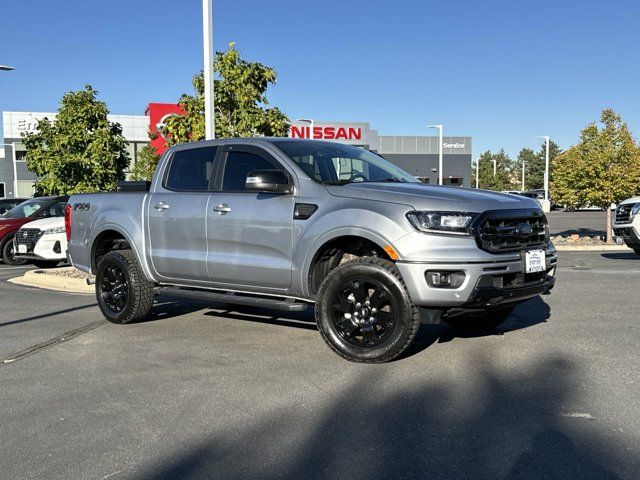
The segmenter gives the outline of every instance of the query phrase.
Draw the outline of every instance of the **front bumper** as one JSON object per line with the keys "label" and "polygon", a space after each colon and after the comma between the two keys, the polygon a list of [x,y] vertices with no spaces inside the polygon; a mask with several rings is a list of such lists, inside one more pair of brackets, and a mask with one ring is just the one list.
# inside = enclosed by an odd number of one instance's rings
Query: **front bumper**
{"label": "front bumper", "polygon": [[[506,255],[492,255],[493,259],[489,261],[484,257],[480,260],[475,261],[471,259],[464,262],[415,262],[397,261],[396,266],[400,271],[414,304],[424,307],[447,308],[455,307],[468,308],[488,307],[525,300],[549,291],[554,286],[557,263],[557,255],[553,247],[546,250],[546,271],[539,274],[524,274],[524,261],[519,253]],[[461,286],[457,288],[438,288],[429,286],[425,277],[426,271],[464,272],[465,278]]]}
{"label": "front bumper", "polygon": [[66,253],[67,245],[65,233],[53,233],[55,234],[37,235],[34,239],[34,243],[27,245],[27,251],[24,253],[18,253],[19,238],[14,237],[14,246],[16,253],[14,257],[31,260],[44,260],[61,261],[66,259]]}
{"label": "front bumper", "polygon": [[631,248],[637,249],[640,248],[640,232],[634,226],[634,224],[622,225],[616,225],[614,224],[613,228],[614,236],[623,239],[625,244]]}

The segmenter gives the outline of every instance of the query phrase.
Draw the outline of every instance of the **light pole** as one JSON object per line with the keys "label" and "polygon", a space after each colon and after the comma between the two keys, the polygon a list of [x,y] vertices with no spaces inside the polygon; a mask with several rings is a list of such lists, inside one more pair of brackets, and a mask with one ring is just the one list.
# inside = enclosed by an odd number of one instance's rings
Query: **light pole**
{"label": "light pole", "polygon": [[521,191],[524,192],[525,190],[525,162],[523,158],[522,163],[522,174]]}
{"label": "light pole", "polygon": [[15,68],[11,66],[4,65],[0,65],[0,71],[8,71],[15,70]]}
{"label": "light pole", "polygon": [[550,140],[548,135],[544,136],[539,136],[535,138],[541,139],[545,139],[546,143],[545,162],[544,185],[544,189],[545,193],[544,195],[544,199],[542,203],[542,208],[544,212],[550,212],[549,187],[549,146]]}
{"label": "light pole", "polygon": [[443,124],[433,125],[427,126],[427,128],[437,128],[439,131],[439,153],[438,182],[439,185],[443,185]]}
{"label": "light pole", "polygon": [[492,159],[493,165],[493,175],[495,178],[497,171],[497,161],[496,159]]}
{"label": "light pole", "polygon": [[313,131],[314,129],[314,120],[312,119],[308,119],[303,118],[295,120],[299,122],[309,123],[310,127],[309,128],[309,139],[313,139],[314,137]]}
{"label": "light pole", "polygon": [[480,188],[479,187],[479,165],[480,157],[478,157],[476,161],[476,189]]}
{"label": "light pole", "polygon": [[205,103],[204,107],[205,113],[205,140],[215,139],[215,128],[214,87],[213,57],[215,53],[213,46],[212,0],[203,0],[202,4],[203,12],[203,39],[204,61],[204,96]]}

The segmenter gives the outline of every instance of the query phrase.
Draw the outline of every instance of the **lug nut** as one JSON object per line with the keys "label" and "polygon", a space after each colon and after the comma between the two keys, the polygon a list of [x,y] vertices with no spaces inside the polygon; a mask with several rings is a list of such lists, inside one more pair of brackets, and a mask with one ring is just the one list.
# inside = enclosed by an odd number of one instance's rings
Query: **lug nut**
{"label": "lug nut", "polygon": [[375,314],[376,312],[377,314],[377,308],[373,307],[371,310],[371,312]]}

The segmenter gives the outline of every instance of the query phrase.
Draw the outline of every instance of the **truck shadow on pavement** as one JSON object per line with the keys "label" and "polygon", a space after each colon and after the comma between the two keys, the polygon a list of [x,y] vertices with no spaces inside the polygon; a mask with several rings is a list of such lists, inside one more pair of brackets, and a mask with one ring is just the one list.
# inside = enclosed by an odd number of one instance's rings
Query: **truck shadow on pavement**
{"label": "truck shadow on pavement", "polygon": [[[426,370],[422,380],[402,382],[402,372],[390,365],[362,368],[348,364],[340,366],[352,374],[330,394],[322,388],[298,398],[293,393],[282,405],[265,409],[239,405],[237,414],[244,413],[243,421],[219,424],[213,411],[210,426],[214,431],[197,442],[148,458],[129,473],[128,478],[146,479],[342,479],[493,479],[516,480],[565,479],[596,480],[634,478],[640,468],[632,433],[611,435],[608,419],[582,415],[570,407],[582,402],[576,392],[585,373],[563,356],[547,355],[530,362],[518,358],[516,365],[506,365],[499,357],[493,362],[486,352],[476,352],[456,360],[468,374],[449,378],[435,377]],[[309,383],[318,383],[311,374]]]}
{"label": "truck shadow on pavement", "polygon": [[[400,356],[398,360],[418,354],[437,342],[442,343],[450,341],[457,337],[464,338],[481,337],[495,335],[503,335],[509,332],[529,327],[546,322],[550,315],[550,308],[540,297],[536,297],[519,305],[507,321],[498,327],[481,332],[458,332],[444,321],[434,325],[422,324],[414,341],[408,349]],[[225,306],[213,307],[204,315],[249,322],[254,322],[310,330],[317,330],[312,306],[303,312],[282,312],[242,306]]]}
{"label": "truck shadow on pavement", "polygon": [[604,258],[616,260],[631,260],[640,261],[640,256],[634,252],[618,252],[614,253],[604,253],[600,255]]}

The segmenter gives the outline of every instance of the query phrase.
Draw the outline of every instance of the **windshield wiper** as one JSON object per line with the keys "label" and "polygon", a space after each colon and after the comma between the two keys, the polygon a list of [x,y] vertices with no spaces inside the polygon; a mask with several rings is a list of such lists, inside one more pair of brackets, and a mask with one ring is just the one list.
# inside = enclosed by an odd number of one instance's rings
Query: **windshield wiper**
{"label": "windshield wiper", "polygon": [[379,182],[384,182],[403,183],[407,183],[407,180],[402,179],[394,177],[390,177],[390,178],[381,179],[369,180],[364,181],[368,183]]}
{"label": "windshield wiper", "polygon": [[341,179],[343,180],[327,181],[323,181],[322,184],[327,185],[335,185],[340,186],[345,185],[349,183],[355,183],[350,180],[346,179]]}

